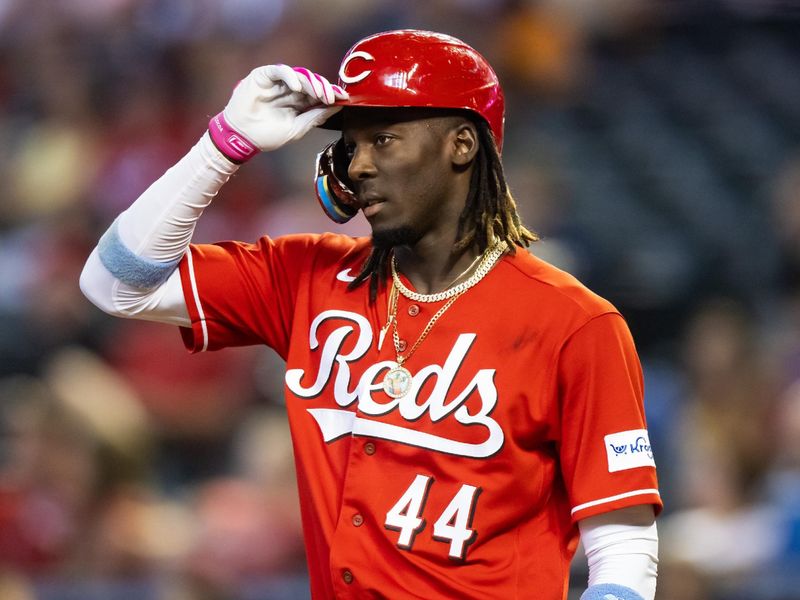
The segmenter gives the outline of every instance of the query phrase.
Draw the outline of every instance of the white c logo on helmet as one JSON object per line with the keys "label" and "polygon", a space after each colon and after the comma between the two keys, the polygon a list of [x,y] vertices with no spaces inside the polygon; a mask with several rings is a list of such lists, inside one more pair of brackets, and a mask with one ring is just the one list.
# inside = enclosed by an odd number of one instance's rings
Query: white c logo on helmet
{"label": "white c logo on helmet", "polygon": [[367,61],[374,61],[375,59],[372,55],[364,51],[354,51],[345,58],[339,70],[339,77],[342,82],[348,84],[356,83],[366,78],[372,71],[368,69],[363,71],[357,75],[351,76],[346,75],[345,71],[350,61],[356,58],[362,58]]}

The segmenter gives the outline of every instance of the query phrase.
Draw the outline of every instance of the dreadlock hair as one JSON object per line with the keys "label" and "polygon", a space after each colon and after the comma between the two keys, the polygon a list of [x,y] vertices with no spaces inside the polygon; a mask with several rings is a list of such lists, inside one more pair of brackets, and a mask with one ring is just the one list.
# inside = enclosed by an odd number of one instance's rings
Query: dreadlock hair
{"label": "dreadlock hair", "polygon": [[[470,113],[462,113],[467,115],[477,128],[479,147],[475,157],[469,190],[464,209],[460,215],[454,248],[455,252],[462,252],[475,244],[481,253],[491,246],[502,241],[506,243],[510,253],[515,254],[516,246],[525,247],[540,238],[537,234],[529,230],[522,224],[515,202],[507,185],[500,155],[488,123],[482,119],[472,118]],[[369,280],[370,302],[375,302],[378,293],[388,281],[392,248],[374,247],[355,279],[347,287],[352,290]]]}

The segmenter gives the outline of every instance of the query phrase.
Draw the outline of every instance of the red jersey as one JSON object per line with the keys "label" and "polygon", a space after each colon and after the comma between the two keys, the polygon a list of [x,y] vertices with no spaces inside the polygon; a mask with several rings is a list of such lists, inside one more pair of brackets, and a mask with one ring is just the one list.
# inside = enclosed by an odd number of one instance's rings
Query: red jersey
{"label": "red jersey", "polygon": [[[268,344],[286,360],[285,396],[294,449],[312,594],[315,599],[339,598],[446,599],[535,597],[544,600],[566,599],[570,561],[578,543],[577,520],[639,503],[662,507],[645,423],[641,369],[627,325],[611,304],[586,289],[576,279],[521,249],[503,257],[483,279],[456,300],[437,322],[404,366],[414,375],[408,394],[394,399],[383,390],[383,378],[397,362],[390,332],[381,343],[380,331],[387,321],[389,291],[383,290],[371,305],[366,284],[350,292],[347,287],[369,252],[369,239],[328,234],[262,238],[256,246],[234,242],[192,246],[179,267],[192,326],[182,330],[185,345],[194,352],[248,344]],[[396,319],[400,336],[410,348],[443,302],[413,302],[400,295]]]}

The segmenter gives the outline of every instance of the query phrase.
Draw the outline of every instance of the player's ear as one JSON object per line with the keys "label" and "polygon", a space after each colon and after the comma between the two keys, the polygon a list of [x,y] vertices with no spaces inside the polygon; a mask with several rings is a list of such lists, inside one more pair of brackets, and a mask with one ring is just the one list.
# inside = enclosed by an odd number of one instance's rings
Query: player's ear
{"label": "player's ear", "polygon": [[477,130],[474,124],[467,119],[462,119],[451,131],[451,153],[453,164],[459,167],[465,167],[471,163],[477,153],[479,145]]}

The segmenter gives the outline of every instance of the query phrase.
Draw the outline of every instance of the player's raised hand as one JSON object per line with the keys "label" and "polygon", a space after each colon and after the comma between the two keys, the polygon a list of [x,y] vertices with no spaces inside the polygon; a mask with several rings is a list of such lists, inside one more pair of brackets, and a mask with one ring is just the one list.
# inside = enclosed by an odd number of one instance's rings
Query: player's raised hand
{"label": "player's raised hand", "polygon": [[305,68],[282,65],[269,65],[256,68],[237,86],[224,110],[209,122],[210,135],[216,146],[232,161],[242,163],[261,151],[275,150],[288,142],[301,138],[309,129],[322,123],[342,107],[332,105],[335,101],[348,98],[346,92],[323,77]]}

